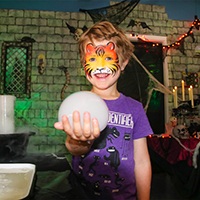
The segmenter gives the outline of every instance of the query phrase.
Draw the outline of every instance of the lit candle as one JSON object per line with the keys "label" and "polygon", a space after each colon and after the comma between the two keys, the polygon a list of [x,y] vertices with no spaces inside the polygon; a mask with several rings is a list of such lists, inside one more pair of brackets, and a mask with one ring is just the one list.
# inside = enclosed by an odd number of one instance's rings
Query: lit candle
{"label": "lit candle", "polygon": [[191,99],[191,88],[188,88],[189,98],[190,101]]}
{"label": "lit candle", "polygon": [[178,106],[178,102],[177,91],[178,89],[176,85],[175,87],[175,97],[176,107],[175,108],[179,107]]}
{"label": "lit candle", "polygon": [[191,84],[190,88],[191,96],[191,107],[194,108],[194,104],[193,91],[193,86]]}
{"label": "lit candle", "polygon": [[174,107],[177,108],[178,107],[177,98],[177,86],[175,86],[173,90],[174,96]]}
{"label": "lit candle", "polygon": [[185,101],[185,93],[184,80],[182,80],[182,100]]}

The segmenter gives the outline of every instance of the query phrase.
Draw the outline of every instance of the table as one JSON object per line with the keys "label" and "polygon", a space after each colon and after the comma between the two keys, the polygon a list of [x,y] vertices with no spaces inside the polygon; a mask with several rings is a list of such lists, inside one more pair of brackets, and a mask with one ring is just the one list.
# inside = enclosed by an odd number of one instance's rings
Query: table
{"label": "table", "polygon": [[163,137],[152,136],[154,137],[148,137],[148,140],[147,138],[149,148],[150,148],[163,158],[169,162],[170,164],[174,164],[180,161],[184,161],[183,160],[187,161],[188,165],[191,166],[193,165],[193,154],[196,147],[199,142],[199,139],[194,138],[186,139],[178,139],[178,140],[172,137],[167,137],[161,138]]}
{"label": "table", "polygon": [[193,153],[192,148],[193,150],[197,147],[199,140],[195,138],[183,139],[178,140],[172,137],[167,137],[163,138],[161,137],[153,136],[147,138],[148,145],[151,161],[157,165],[168,174],[170,175],[173,182],[175,186],[179,192],[184,198],[189,199],[200,199],[200,155],[197,156],[197,168],[194,168],[193,163]]}

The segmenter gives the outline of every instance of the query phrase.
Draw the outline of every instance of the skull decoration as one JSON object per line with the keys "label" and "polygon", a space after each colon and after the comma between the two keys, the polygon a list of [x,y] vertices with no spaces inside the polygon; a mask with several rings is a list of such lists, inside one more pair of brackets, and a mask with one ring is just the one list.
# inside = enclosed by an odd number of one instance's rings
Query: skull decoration
{"label": "skull decoration", "polygon": [[79,28],[75,30],[74,37],[73,35],[74,40],[78,41],[80,38],[84,31],[81,29]]}
{"label": "skull decoration", "polygon": [[141,23],[140,19],[135,19],[135,23],[137,27],[139,27]]}
{"label": "skull decoration", "polygon": [[41,54],[41,55],[38,56],[38,71],[41,76],[44,72],[45,68],[45,61],[44,63],[45,59],[45,56]]}
{"label": "skull decoration", "polygon": [[74,40],[78,41],[83,33],[88,29],[84,24],[83,28],[76,28],[72,26],[66,22],[65,22],[67,26],[70,31],[70,33],[73,33],[74,34],[73,39],[74,37]]}
{"label": "skull decoration", "polygon": [[186,127],[187,126],[181,125],[176,125],[178,126],[174,127],[173,131],[173,135],[178,138],[183,139],[188,139],[189,137],[189,133]]}

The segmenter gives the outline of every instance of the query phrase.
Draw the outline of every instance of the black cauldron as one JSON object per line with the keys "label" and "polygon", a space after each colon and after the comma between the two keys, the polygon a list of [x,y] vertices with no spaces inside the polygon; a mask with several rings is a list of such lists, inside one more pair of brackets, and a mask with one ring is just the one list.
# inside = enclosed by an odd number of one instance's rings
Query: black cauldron
{"label": "black cauldron", "polygon": [[0,134],[0,159],[3,158],[7,158],[7,157],[11,158],[22,157],[26,155],[26,151],[30,136],[35,135],[35,133],[34,132],[31,132],[27,133],[22,133],[4,134]]}

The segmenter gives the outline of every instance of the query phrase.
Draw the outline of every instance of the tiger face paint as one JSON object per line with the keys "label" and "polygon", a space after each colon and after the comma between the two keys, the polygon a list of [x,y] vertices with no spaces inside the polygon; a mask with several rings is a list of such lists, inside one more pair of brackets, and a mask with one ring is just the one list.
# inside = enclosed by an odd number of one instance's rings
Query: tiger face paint
{"label": "tiger face paint", "polygon": [[91,76],[91,74],[101,74],[105,73],[115,75],[116,71],[120,69],[119,60],[117,54],[115,50],[115,46],[113,42],[110,42],[106,44],[108,45],[100,45],[95,47],[90,43],[88,44],[86,48],[85,61],[84,69],[86,73],[90,78]]}

